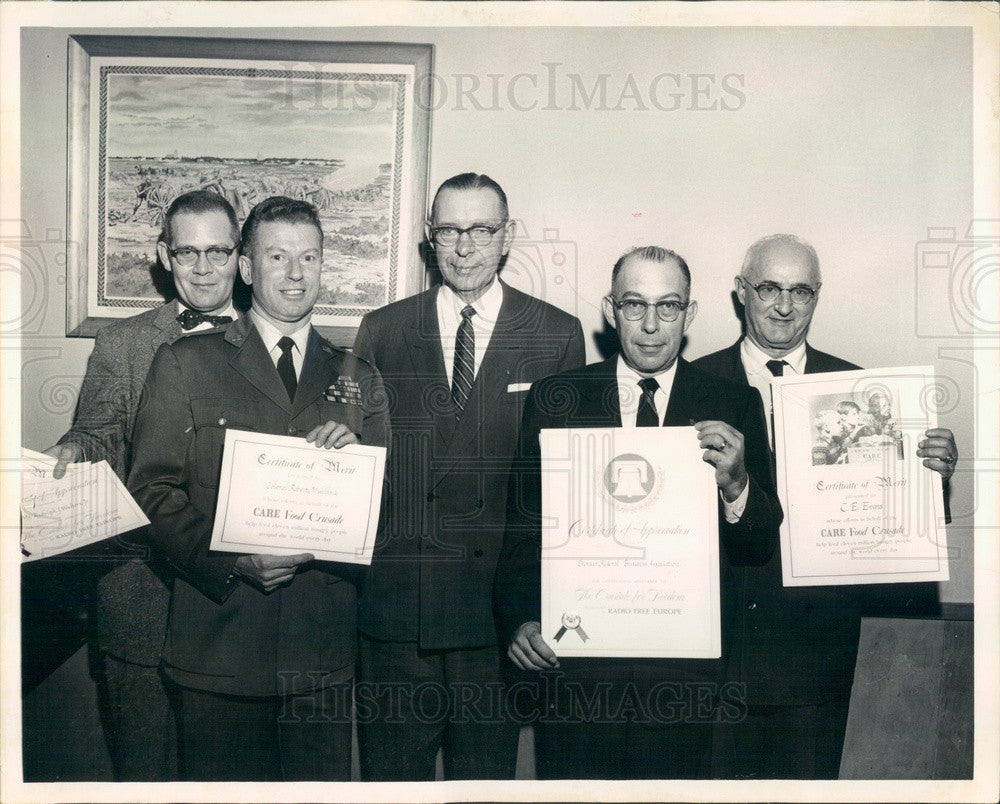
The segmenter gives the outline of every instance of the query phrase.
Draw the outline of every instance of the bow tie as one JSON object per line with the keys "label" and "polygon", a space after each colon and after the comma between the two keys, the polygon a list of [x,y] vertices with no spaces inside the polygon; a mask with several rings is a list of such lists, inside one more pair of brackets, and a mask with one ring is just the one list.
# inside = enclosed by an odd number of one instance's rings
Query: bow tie
{"label": "bow tie", "polygon": [[203,323],[210,323],[213,327],[232,322],[233,317],[224,315],[209,315],[196,310],[186,309],[176,317],[184,331],[190,330]]}

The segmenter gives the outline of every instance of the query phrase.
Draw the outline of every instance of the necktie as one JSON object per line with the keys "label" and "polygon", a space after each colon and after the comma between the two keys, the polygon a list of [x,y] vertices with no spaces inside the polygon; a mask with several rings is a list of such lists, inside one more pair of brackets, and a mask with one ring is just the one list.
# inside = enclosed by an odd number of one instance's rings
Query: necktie
{"label": "necktie", "polygon": [[639,385],[642,390],[642,396],[639,403],[636,420],[636,427],[660,427],[660,421],[655,404],[655,393],[660,388],[656,378],[646,378],[639,381]]}
{"label": "necktie", "polygon": [[783,376],[785,366],[789,364],[783,360],[768,360],[765,365],[773,376]]}
{"label": "necktie", "polygon": [[185,308],[175,319],[180,323],[183,330],[188,331],[205,322],[218,326],[222,324],[229,323],[233,320],[231,316],[226,316],[208,315],[202,312]]}
{"label": "necktie", "polygon": [[297,385],[296,375],[293,361],[291,351],[295,344],[293,340],[287,336],[283,336],[277,344],[282,353],[277,362],[277,371],[286,389],[290,400],[294,398]]}
{"label": "necktie", "polygon": [[[789,364],[783,360],[768,360],[765,365],[772,374],[777,377],[783,376],[785,366]],[[773,454],[775,448],[775,427],[773,405],[773,400],[770,405],[770,409],[769,413],[770,419],[770,433],[771,449]]]}
{"label": "necktie", "polygon": [[457,331],[456,338],[451,395],[457,411],[457,416],[461,415],[469,396],[474,379],[475,341],[474,331],[471,318],[475,314],[475,310],[472,306],[466,305],[461,312],[462,320]]}

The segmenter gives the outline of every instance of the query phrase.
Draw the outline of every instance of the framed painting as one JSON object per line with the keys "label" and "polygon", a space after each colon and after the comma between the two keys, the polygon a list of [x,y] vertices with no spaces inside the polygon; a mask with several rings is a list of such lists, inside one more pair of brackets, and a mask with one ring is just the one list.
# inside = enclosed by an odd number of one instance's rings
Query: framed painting
{"label": "framed painting", "polygon": [[424,269],[419,252],[426,203],[432,45],[416,44],[321,42],[134,36],[70,36],[69,41],[68,155],[67,336],[93,337],[106,324],[159,305],[174,291],[168,274],[157,262],[155,247],[168,205],[180,192],[208,188],[230,200],[241,222],[256,203],[275,194],[308,200],[317,207],[325,233],[322,287],[312,320],[336,345],[351,346],[362,315],[423,288]]}

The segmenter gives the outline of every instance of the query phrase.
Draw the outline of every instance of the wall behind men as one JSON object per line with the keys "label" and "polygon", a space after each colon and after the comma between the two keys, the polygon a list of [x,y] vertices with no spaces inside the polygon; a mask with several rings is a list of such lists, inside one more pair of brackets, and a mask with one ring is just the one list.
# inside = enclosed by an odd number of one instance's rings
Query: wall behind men
{"label": "wall behind men", "polygon": [[453,174],[470,170],[488,173],[505,187],[520,240],[506,271],[509,281],[579,315],[588,338],[588,360],[597,360],[604,326],[599,307],[615,259],[632,245],[660,244],[680,252],[691,266],[699,311],[683,354],[690,359],[731,344],[741,329],[730,291],[747,245],[765,234],[790,231],[812,242],[820,254],[824,283],[810,338],[814,346],[868,367],[932,364],[940,377],[941,424],[954,430],[963,456],[954,482],[951,581],[942,586],[943,601],[972,601],[973,407],[976,382],[969,341],[950,323],[948,269],[932,271],[923,263],[929,227],[952,228],[962,241],[972,216],[972,42],[967,30],[936,28],[813,28],[435,29],[374,27],[357,29],[100,30],[24,29],[22,37],[22,219],[44,258],[23,280],[25,310],[22,391],[24,445],[41,450],[67,429],[93,340],[65,338],[66,44],[69,33],[214,36],[246,38],[418,42],[434,44],[435,73],[429,168],[431,189]]}

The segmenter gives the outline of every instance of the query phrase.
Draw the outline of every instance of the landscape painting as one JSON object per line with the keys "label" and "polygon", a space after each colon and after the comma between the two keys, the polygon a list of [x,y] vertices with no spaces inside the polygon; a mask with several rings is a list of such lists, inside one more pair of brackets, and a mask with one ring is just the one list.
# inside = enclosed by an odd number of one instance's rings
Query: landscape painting
{"label": "landscape painting", "polygon": [[[324,231],[322,286],[313,321],[338,343],[349,346],[362,315],[419,289],[422,271],[417,250],[426,186],[426,125],[422,137],[414,137],[418,107],[413,64],[297,62],[241,59],[239,65],[216,58],[93,57],[89,58],[90,122],[88,140],[94,145],[87,180],[90,190],[87,206],[86,316],[71,327],[71,334],[96,334],[94,323],[132,315],[163,303],[171,284],[157,261],[156,248],[168,206],[177,195],[192,189],[208,189],[230,201],[241,223],[254,205],[270,196],[283,195],[312,202],[318,210]],[[414,154],[422,138],[424,150]]]}

